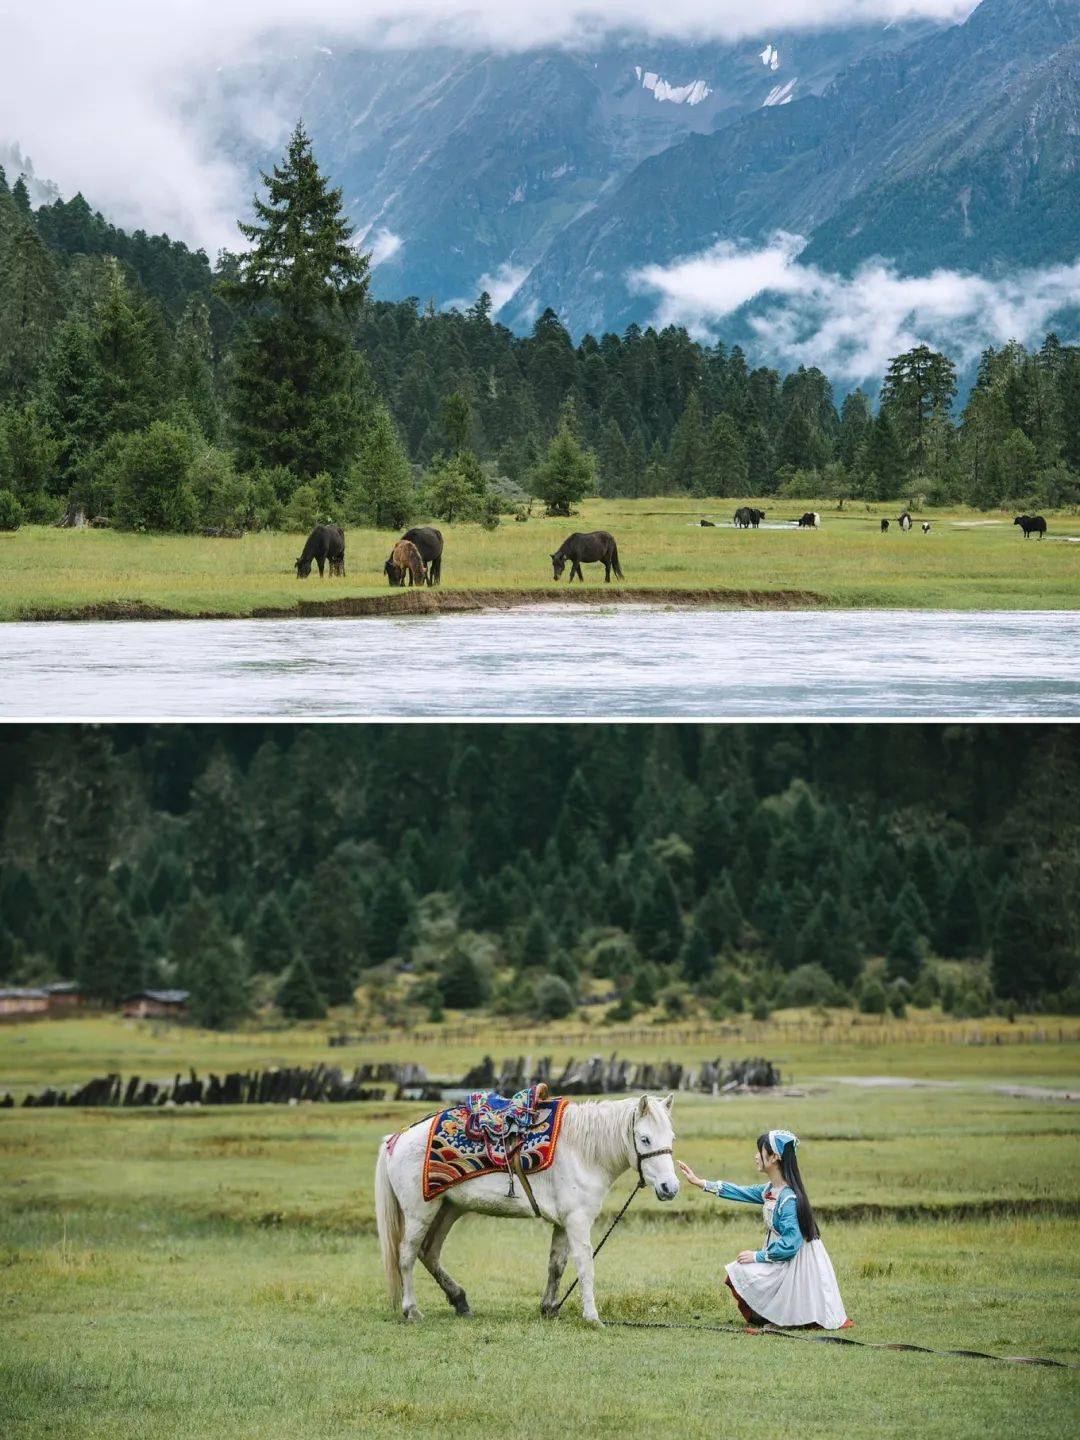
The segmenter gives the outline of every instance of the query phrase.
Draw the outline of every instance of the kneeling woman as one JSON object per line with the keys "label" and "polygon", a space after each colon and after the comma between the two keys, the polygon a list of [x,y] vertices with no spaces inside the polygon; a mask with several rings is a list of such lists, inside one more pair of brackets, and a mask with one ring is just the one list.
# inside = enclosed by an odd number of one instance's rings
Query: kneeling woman
{"label": "kneeling woman", "polygon": [[797,1137],[787,1130],[773,1130],[757,1138],[757,1169],[768,1177],[768,1184],[742,1187],[723,1181],[704,1181],[680,1160],[680,1170],[690,1183],[723,1199],[762,1206],[767,1233],[764,1248],[756,1252],[744,1251],[727,1268],[727,1282],[745,1319],[752,1324],[768,1323],[788,1327],[811,1326],[832,1330],[852,1325],[844,1310],[832,1264],[821,1240],[796,1159]]}

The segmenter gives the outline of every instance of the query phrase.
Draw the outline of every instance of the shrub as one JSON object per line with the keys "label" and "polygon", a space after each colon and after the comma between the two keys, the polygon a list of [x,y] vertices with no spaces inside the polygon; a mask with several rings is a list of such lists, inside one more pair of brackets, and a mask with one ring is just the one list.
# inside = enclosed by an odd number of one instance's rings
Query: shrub
{"label": "shrub", "polygon": [[550,975],[541,980],[536,987],[536,1010],[541,1019],[561,1019],[571,1014],[575,1007],[575,998],[572,990],[565,980],[556,975]]}
{"label": "shrub", "polygon": [[287,1017],[297,1019],[321,1019],[326,1013],[325,1001],[317,986],[307,961],[301,956],[296,959],[290,967],[277,993],[277,1005]]}
{"label": "shrub", "polygon": [[879,980],[869,979],[861,988],[859,996],[859,1008],[864,1014],[885,1015],[888,1005],[888,999],[884,985]]}
{"label": "shrub", "polygon": [[113,438],[105,449],[99,481],[104,489],[112,491],[114,516],[117,524],[125,529],[165,532],[189,532],[197,521],[197,506],[190,484],[195,455],[195,440],[187,429],[163,421],[156,421],[144,430]]}
{"label": "shrub", "polygon": [[763,998],[759,998],[754,1004],[752,1010],[752,1018],[756,1021],[766,1021],[770,1018],[771,1012],[771,1008],[767,1000]]}
{"label": "shrub", "polygon": [[672,1018],[681,1018],[686,1014],[688,1006],[687,995],[685,988],[679,984],[675,983],[665,987],[660,994],[660,1002],[666,1015]]}
{"label": "shrub", "polygon": [[6,489],[0,489],[0,531],[16,531],[23,522],[23,513],[22,508],[10,490]]}
{"label": "shrub", "polygon": [[781,987],[779,998],[783,1005],[800,1007],[838,1004],[840,999],[837,984],[819,963],[812,963],[799,966],[786,977]]}

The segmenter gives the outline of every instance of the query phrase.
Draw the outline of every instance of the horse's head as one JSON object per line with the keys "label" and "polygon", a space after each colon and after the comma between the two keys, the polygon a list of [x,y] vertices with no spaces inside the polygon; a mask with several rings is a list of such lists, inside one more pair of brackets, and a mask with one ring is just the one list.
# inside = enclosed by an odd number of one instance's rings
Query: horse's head
{"label": "horse's head", "polygon": [[672,1200],[679,1194],[680,1183],[676,1175],[672,1153],[675,1137],[671,1116],[674,1095],[670,1094],[662,1100],[654,1096],[641,1095],[634,1110],[632,1133],[635,1165],[643,1182],[652,1186],[657,1198],[662,1201]]}
{"label": "horse's head", "polygon": [[388,578],[389,585],[393,587],[402,586],[404,582],[404,570],[396,564],[392,556],[385,561],[384,572]]}
{"label": "horse's head", "polygon": [[305,559],[302,556],[295,561],[295,567],[298,579],[308,578],[310,574],[312,563],[311,559]]}
{"label": "horse's head", "polygon": [[553,577],[555,581],[559,580],[564,572],[566,564],[566,558],[559,554],[552,554],[550,557],[553,564]]}

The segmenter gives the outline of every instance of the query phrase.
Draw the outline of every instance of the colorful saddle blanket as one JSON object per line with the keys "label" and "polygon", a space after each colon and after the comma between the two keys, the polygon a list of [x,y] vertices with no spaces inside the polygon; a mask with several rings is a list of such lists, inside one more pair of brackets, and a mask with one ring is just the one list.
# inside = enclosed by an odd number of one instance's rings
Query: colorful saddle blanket
{"label": "colorful saddle blanket", "polygon": [[432,1200],[462,1181],[493,1173],[506,1173],[509,1154],[525,1173],[530,1175],[549,1168],[555,1157],[557,1142],[567,1099],[547,1097],[545,1087],[531,1087],[508,1100],[489,1092],[473,1092],[465,1103],[438,1112],[430,1122],[423,1169],[423,1191],[425,1200]]}

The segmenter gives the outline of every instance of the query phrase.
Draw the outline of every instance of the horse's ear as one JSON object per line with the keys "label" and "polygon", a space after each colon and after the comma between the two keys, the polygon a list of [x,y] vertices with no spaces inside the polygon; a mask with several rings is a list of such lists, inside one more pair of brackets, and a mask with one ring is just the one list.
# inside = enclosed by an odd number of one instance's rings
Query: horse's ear
{"label": "horse's ear", "polygon": [[663,1100],[662,1103],[665,1109],[670,1113],[673,1107],[674,1099],[675,1097],[674,1092],[670,1092]]}
{"label": "horse's ear", "polygon": [[639,1099],[636,1112],[638,1116],[646,1116],[649,1106],[649,1098],[647,1094],[643,1094]]}

